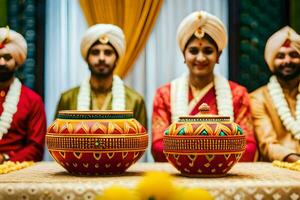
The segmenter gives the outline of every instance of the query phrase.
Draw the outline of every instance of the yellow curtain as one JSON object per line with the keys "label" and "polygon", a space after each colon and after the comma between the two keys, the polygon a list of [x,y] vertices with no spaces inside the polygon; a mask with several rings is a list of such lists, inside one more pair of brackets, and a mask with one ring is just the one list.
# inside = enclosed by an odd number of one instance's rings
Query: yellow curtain
{"label": "yellow curtain", "polygon": [[120,59],[116,68],[114,72],[123,78],[131,69],[137,57],[143,48],[159,13],[163,0],[80,0],[80,4],[81,6],[87,21],[90,26],[99,23],[107,23],[114,24],[122,28],[124,32],[126,39],[126,52],[123,58]]}

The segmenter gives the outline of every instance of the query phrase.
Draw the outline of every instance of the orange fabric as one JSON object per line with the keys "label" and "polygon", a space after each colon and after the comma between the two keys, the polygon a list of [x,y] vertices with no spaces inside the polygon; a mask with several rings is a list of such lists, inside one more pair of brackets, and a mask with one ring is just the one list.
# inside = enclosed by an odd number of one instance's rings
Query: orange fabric
{"label": "orange fabric", "polygon": [[[152,126],[152,154],[155,160],[160,162],[167,161],[163,153],[163,135],[165,130],[171,123],[171,116],[170,93],[170,84],[166,84],[168,85],[163,86],[157,90],[153,105]],[[235,122],[240,125],[246,135],[247,144],[246,146],[246,150],[242,157],[240,161],[245,161],[247,162],[256,160],[256,141],[254,135],[251,112],[250,107],[250,102],[246,88],[243,87],[233,82],[229,82],[232,93],[233,99],[234,114]],[[210,114],[218,114],[217,108],[215,92],[214,86],[199,102],[195,107],[200,104],[206,102],[210,107]],[[190,89],[189,96],[189,102],[193,99]],[[189,114],[194,115],[198,113],[195,109]]]}
{"label": "orange fabric", "polygon": [[125,56],[120,59],[116,68],[115,71],[116,74],[123,78],[130,70],[139,54],[143,48],[159,13],[163,0],[103,0],[80,0],[81,6],[88,23],[90,26],[99,23],[107,23],[114,24],[122,28],[124,32],[126,40],[127,47],[126,51]]}

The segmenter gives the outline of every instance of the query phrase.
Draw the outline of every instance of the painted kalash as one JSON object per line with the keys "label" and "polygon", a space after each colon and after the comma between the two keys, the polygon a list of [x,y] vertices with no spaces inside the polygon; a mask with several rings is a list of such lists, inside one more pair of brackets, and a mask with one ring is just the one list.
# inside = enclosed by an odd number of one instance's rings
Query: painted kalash
{"label": "painted kalash", "polygon": [[147,148],[148,142],[148,135],[145,128],[135,119],[134,120],[132,111],[60,111],[56,120],[48,128],[46,136],[46,142],[50,153],[54,160],[62,166],[69,172],[76,175],[94,175],[121,174],[141,157]]}
{"label": "painted kalash", "polygon": [[179,117],[179,121],[172,123],[164,133],[164,152],[168,161],[185,176],[198,177],[221,177],[226,175],[228,171],[232,168],[234,164],[238,162],[246,148],[246,139],[241,128],[236,123],[232,122],[229,116],[209,115],[209,106],[203,103],[200,107],[200,114],[193,116],[183,116]]}

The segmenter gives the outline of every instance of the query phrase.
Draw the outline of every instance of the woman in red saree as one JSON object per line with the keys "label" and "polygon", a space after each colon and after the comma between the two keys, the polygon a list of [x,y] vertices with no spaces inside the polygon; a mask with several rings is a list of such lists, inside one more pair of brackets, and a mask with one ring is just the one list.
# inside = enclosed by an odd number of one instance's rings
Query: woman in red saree
{"label": "woman in red saree", "polygon": [[227,46],[227,33],[224,25],[217,17],[204,11],[197,11],[187,16],[180,24],[177,31],[177,41],[182,52],[187,66],[189,70],[188,74],[182,76],[159,88],[156,92],[153,105],[152,126],[152,154],[155,160],[159,162],[166,161],[163,151],[163,135],[165,130],[172,122],[177,121],[179,116],[184,115],[195,115],[199,113],[199,106],[203,103],[207,103],[210,107],[210,114],[229,115],[241,127],[246,135],[247,143],[245,152],[240,161],[247,161],[251,162],[256,160],[256,141],[254,137],[250,106],[248,94],[246,88],[213,73],[214,67],[219,60],[222,50]]}

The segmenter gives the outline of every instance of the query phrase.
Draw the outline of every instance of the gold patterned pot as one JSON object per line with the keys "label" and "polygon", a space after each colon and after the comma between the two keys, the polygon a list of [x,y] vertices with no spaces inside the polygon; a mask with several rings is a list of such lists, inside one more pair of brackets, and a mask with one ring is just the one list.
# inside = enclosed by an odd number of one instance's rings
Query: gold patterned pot
{"label": "gold patterned pot", "polygon": [[235,123],[231,121],[229,116],[208,115],[209,109],[207,104],[200,106],[201,114],[196,116],[184,116],[180,117],[178,122],[173,123],[166,129],[163,141],[164,143],[164,152],[168,161],[184,175],[188,176],[209,177],[213,177],[224,176],[241,157],[246,148],[246,139],[241,128]]}
{"label": "gold patterned pot", "polygon": [[131,111],[60,111],[58,117],[48,128],[46,136],[46,142],[50,153],[54,160],[72,174],[85,175],[116,174],[122,173],[142,156],[148,144],[148,136],[144,127],[134,118]]}

